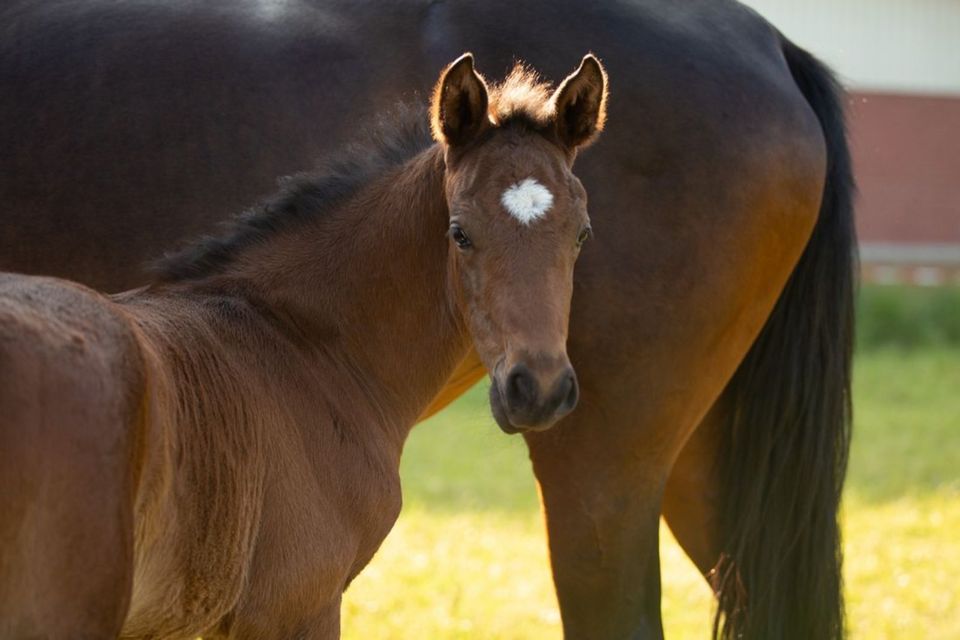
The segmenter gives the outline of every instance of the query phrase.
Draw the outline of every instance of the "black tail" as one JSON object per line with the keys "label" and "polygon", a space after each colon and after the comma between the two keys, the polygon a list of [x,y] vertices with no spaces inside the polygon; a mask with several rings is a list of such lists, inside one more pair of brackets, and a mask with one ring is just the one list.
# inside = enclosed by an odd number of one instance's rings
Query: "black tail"
{"label": "black tail", "polygon": [[721,638],[829,640],[842,637],[844,622],[838,509],[846,468],[851,430],[850,390],[857,260],[852,205],[854,188],[845,130],[843,92],[828,69],[810,54],[784,40],[783,53],[797,85],[819,119],[826,140],[828,165],[820,214],[808,244],[766,324],[725,392],[733,408],[723,442],[723,536],[725,555],[716,575],[719,601],[713,636]]}

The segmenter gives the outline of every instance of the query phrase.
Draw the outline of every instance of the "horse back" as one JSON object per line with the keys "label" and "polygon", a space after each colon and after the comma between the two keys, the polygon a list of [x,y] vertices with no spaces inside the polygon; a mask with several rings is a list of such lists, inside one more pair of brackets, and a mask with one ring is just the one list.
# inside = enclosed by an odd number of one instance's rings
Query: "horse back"
{"label": "horse back", "polygon": [[133,539],[133,499],[136,489],[142,414],[143,369],[136,342],[126,322],[104,297],[80,286],[54,279],[0,275],[0,514],[0,637],[104,637],[118,633],[126,612],[132,575]]}

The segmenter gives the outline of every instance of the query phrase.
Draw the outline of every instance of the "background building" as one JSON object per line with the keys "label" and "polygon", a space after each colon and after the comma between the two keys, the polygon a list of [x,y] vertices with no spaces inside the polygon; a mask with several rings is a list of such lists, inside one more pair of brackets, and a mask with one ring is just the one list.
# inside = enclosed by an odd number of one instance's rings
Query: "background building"
{"label": "background building", "polygon": [[960,0],[744,0],[798,44],[810,50],[834,68],[850,91],[850,133],[860,194],[856,211],[865,280],[877,282],[908,282],[925,285],[960,283]]}

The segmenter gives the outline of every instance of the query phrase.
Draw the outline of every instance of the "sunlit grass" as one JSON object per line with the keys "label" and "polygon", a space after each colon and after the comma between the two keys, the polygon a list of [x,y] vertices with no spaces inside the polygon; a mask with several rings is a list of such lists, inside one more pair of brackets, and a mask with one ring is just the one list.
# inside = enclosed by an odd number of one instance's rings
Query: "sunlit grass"
{"label": "sunlit grass", "polygon": [[856,388],[856,427],[851,469],[845,501],[846,574],[850,628],[855,637],[866,638],[960,639],[960,350],[914,352],[891,350],[865,354],[858,360]]}
{"label": "sunlit grass", "polygon": [[[490,421],[481,388],[415,431],[403,458],[405,511],[377,557],[349,590],[344,603],[344,637],[350,639],[557,639],[563,635],[550,579],[544,531],[525,448],[519,439],[503,436]],[[852,637],[868,639],[960,639],[960,350],[882,351],[858,355],[855,381],[856,431],[844,513],[849,624]],[[666,634],[672,638],[703,638],[708,636],[712,603],[706,585],[668,533],[662,527],[663,607]]]}

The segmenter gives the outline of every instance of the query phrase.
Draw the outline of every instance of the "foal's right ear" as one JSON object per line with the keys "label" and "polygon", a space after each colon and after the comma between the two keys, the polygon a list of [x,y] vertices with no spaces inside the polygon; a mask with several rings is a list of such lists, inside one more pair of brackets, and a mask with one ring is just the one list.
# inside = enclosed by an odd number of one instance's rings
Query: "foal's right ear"
{"label": "foal's right ear", "polygon": [[463,145],[473,139],[488,124],[488,97],[487,88],[482,78],[474,69],[474,59],[472,54],[466,52],[444,70],[433,92],[431,111],[431,124],[433,135],[436,140],[449,146]]}

